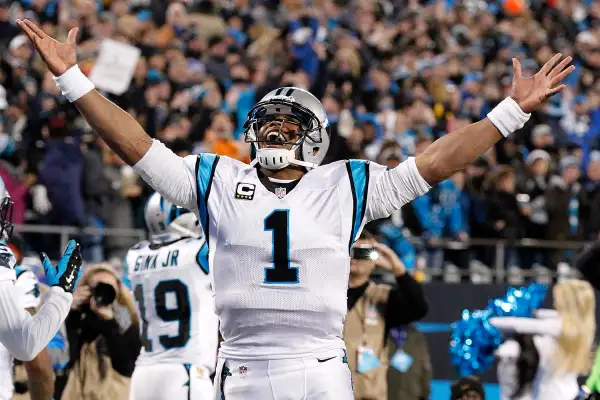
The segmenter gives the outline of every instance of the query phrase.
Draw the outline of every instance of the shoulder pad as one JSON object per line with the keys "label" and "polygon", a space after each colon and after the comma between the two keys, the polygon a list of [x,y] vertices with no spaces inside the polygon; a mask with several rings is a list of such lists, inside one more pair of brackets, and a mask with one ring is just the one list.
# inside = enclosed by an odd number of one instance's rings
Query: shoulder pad
{"label": "shoulder pad", "polygon": [[140,242],[131,247],[130,250],[139,250],[144,248],[148,246],[150,242],[148,241],[143,241],[141,242]]}
{"label": "shoulder pad", "polygon": [[10,269],[14,269],[14,268],[16,264],[16,260],[12,251],[6,244],[0,242],[0,267],[2,267]]}

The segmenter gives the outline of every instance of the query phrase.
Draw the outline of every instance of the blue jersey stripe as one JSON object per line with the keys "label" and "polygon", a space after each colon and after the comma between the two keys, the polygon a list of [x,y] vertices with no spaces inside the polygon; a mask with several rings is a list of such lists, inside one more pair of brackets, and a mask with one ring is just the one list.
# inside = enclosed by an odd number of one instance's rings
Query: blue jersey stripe
{"label": "blue jersey stripe", "polygon": [[215,169],[219,159],[219,156],[205,153],[199,156],[196,168],[197,182],[197,188],[198,206],[200,218],[200,222],[208,241],[208,212],[207,207],[210,190]]}
{"label": "blue jersey stripe", "polygon": [[196,259],[197,262],[200,267],[203,271],[204,273],[208,275],[209,271],[209,267],[208,258],[209,251],[208,244],[205,242],[202,246],[197,254]]}
{"label": "blue jersey stripe", "polygon": [[368,187],[368,163],[364,161],[354,160],[349,160],[349,170],[352,182],[354,204],[355,208],[353,214],[353,224],[351,241],[350,246],[357,240],[357,236],[366,210],[366,202]]}

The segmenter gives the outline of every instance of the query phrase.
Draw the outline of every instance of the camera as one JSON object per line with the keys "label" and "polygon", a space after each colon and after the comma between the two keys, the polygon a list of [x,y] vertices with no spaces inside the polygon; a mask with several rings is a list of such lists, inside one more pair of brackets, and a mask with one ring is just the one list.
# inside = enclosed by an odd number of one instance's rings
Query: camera
{"label": "camera", "polygon": [[99,306],[109,306],[115,301],[116,297],[116,292],[112,285],[105,283],[100,282],[95,286],[91,288],[92,296],[95,300],[96,304]]}
{"label": "camera", "polygon": [[360,247],[356,246],[351,249],[350,253],[350,257],[359,260],[365,260],[376,261],[379,257],[379,252],[375,248],[371,247]]}

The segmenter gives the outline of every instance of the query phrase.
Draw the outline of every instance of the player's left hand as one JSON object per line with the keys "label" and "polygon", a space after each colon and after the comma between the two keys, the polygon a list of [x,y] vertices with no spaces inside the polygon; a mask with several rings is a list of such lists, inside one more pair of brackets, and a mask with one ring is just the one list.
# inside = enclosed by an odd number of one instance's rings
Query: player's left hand
{"label": "player's left hand", "polygon": [[376,261],[376,265],[383,268],[391,271],[396,276],[400,276],[404,275],[406,271],[406,267],[393,250],[387,246],[379,242],[375,242],[374,246],[380,254],[380,258]]}
{"label": "player's left hand", "polygon": [[554,56],[532,77],[525,77],[522,75],[521,64],[516,58],[512,58],[514,71],[510,95],[519,105],[523,112],[529,113],[537,109],[546,99],[559,92],[565,89],[566,85],[560,83],[576,68],[572,65],[569,65],[573,58],[569,56],[561,60],[562,54],[559,53]]}
{"label": "player's left hand", "polygon": [[95,313],[101,318],[105,320],[110,320],[114,319],[114,311],[111,305],[105,306],[99,306],[96,302],[94,297],[92,296],[90,299],[90,309]]}
{"label": "player's left hand", "polygon": [[42,263],[47,279],[49,285],[63,288],[65,292],[73,293],[77,283],[81,275],[81,271],[80,269],[83,262],[80,249],[80,245],[74,240],[70,240],[63,254],[56,267],[51,262],[45,253],[41,254]]}

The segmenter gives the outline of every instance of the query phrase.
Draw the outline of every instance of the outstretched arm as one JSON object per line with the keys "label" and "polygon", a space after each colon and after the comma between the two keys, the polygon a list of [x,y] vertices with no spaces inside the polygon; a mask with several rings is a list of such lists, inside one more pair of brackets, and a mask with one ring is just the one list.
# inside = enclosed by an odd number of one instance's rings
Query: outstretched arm
{"label": "outstretched arm", "polygon": [[71,30],[65,43],[59,42],[49,36],[29,20],[17,20],[18,25],[33,43],[50,70],[54,75],[58,85],[64,94],[76,107],[95,132],[129,165],[133,165],[139,161],[151,146],[152,140],[136,120],[123,110],[96,92],[92,83],[77,69],[76,46],[77,27]]}
{"label": "outstretched arm", "polygon": [[431,145],[420,155],[416,157],[416,165],[422,177],[431,185],[441,182],[469,165],[502,138],[521,128],[529,118],[531,112],[535,110],[549,97],[565,88],[560,82],[564,79],[574,70],[575,66],[568,66],[573,58],[567,57],[560,61],[562,54],[557,54],[546,63],[533,77],[527,78],[522,76],[520,63],[517,59],[513,59],[514,74],[510,97],[506,99],[488,115],[488,118],[453,132],[440,138]]}
{"label": "outstretched arm", "polygon": [[74,104],[80,113],[91,127],[107,144],[120,158],[130,165],[135,165],[147,152],[150,148],[153,141],[143,128],[133,117],[116,105],[101,95],[96,90],[92,90],[74,102]]}
{"label": "outstretched arm", "polygon": [[94,84],[78,69],[76,57],[76,45],[77,27],[71,30],[65,43],[59,42],[49,36],[29,20],[17,20],[18,25],[33,43],[50,70],[54,74],[57,85],[70,102],[72,102],[91,127],[109,146],[118,156],[134,168],[150,186],[174,204],[187,208],[192,208],[196,206],[195,179],[195,166],[196,158],[183,160],[157,141],[153,141],[138,122],[130,115],[94,90]]}
{"label": "outstretched arm", "polygon": [[488,114],[487,118],[446,135],[435,141],[421,154],[414,158],[412,157],[402,163],[397,167],[382,174],[369,192],[369,198],[367,202],[366,221],[387,217],[407,203],[428,191],[430,187],[448,178],[469,165],[489,149],[504,136],[505,137],[522,127],[530,117],[529,113],[540,107],[544,100],[566,88],[561,82],[574,70],[575,66],[568,66],[573,58],[567,57],[560,61],[563,55],[557,54],[542,67],[533,77],[527,78],[522,76],[520,62],[513,58],[514,73],[511,94]]}
{"label": "outstretched arm", "polygon": [[556,337],[560,336],[562,329],[560,318],[537,319],[535,318],[507,317],[495,317],[489,319],[490,324],[503,331],[512,331],[525,334],[550,335]]}

